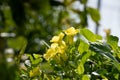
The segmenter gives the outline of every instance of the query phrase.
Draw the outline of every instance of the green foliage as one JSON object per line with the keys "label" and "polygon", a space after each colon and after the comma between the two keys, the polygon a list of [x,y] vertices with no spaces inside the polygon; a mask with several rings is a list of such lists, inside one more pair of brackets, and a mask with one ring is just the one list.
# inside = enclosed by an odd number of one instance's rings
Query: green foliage
{"label": "green foliage", "polygon": [[[112,49],[112,45],[109,44],[108,41],[112,41],[114,37],[117,43],[118,41],[118,37],[108,36],[112,38],[107,38],[107,39],[104,43],[101,38],[96,38],[97,35],[93,33],[87,29],[80,29],[80,32],[78,32],[78,29],[70,28],[69,29],[62,31],[66,33],[61,33],[60,32],[59,36],[54,36],[51,40],[52,43],[51,44],[49,48],[43,55],[39,55],[34,54],[33,56],[31,55],[29,55],[27,56],[31,58],[26,59],[31,61],[29,62],[30,66],[26,66],[26,69],[23,70],[26,72],[20,74],[22,75],[26,75],[27,79],[31,79],[32,80],[36,79],[57,80],[71,80],[71,79],[75,80],[79,80],[104,79],[106,80],[113,79],[111,80],[118,79],[116,80],[120,79],[120,75],[119,74],[120,70],[120,66],[119,59],[117,55],[114,56],[114,53],[116,53],[116,49]],[[68,38],[72,39],[78,34],[81,36],[77,37],[77,40],[70,43],[66,42],[69,40]],[[85,35],[89,32],[90,36]],[[96,37],[92,40],[91,36]],[[83,38],[85,39],[85,37],[87,41],[84,41]],[[119,46],[115,44],[118,48]],[[48,52],[51,50],[52,50],[52,52]],[[22,79],[25,77],[21,77]],[[65,48],[62,47],[66,46],[65,47]],[[72,34],[71,32],[72,29]],[[74,37],[69,37],[72,36]],[[54,50],[55,47],[55,52]],[[69,32],[70,30],[70,34]],[[63,35],[65,34],[65,36]],[[64,42],[64,46],[63,44]],[[22,71],[21,69],[20,71]],[[81,37],[82,36],[84,37]]]}
{"label": "green foliage", "polygon": [[78,65],[77,69],[77,73],[80,75],[84,73],[84,67],[82,63]]}
{"label": "green foliage", "polygon": [[111,46],[113,50],[117,50],[118,48],[118,41],[119,41],[118,37],[110,35],[107,40],[107,43]]}
{"label": "green foliage", "polygon": [[90,80],[88,76],[89,75],[83,75],[82,80]]}
{"label": "green foliage", "polygon": [[78,49],[78,50],[81,55],[84,51],[88,51],[89,47],[89,45],[82,40],[80,40],[80,43]]}
{"label": "green foliage", "polygon": [[[87,6],[88,0],[79,0],[81,6],[84,8],[80,10],[74,8],[76,0],[65,0],[61,1],[57,0],[4,0],[0,2],[0,60],[1,58],[0,65],[0,79],[3,80],[90,80],[90,79],[94,80],[98,79],[113,80],[120,80],[120,63],[119,65],[120,57],[120,48],[118,45],[119,39],[115,36],[109,35],[106,39],[104,43],[102,37],[93,33],[89,30],[83,27],[88,27],[88,14],[96,24],[99,24],[100,18],[100,14],[98,10]],[[73,14],[77,15],[79,23],[78,21],[70,15],[75,15]],[[66,30],[61,31],[71,26],[74,26],[79,29],[72,27]],[[54,36],[51,40],[52,35],[56,35],[58,36]],[[56,34],[60,33],[59,35]]]}
{"label": "green foliage", "polygon": [[27,41],[24,37],[20,36],[22,37],[18,37],[14,39],[9,39],[8,42],[8,46],[16,50],[20,50],[27,42]]}
{"label": "green foliage", "polygon": [[[0,23],[0,33],[6,32],[7,34],[13,33],[17,36],[12,38],[15,39],[17,38],[15,37],[25,37],[28,43],[29,43],[26,48],[26,52],[29,53],[43,53],[45,49],[44,45],[40,44],[37,44],[41,41],[44,40],[49,43],[49,39],[55,34],[56,34],[64,28],[68,28],[65,26],[75,26],[80,28],[87,27],[88,23],[88,19],[87,15],[93,15],[91,16],[95,18],[99,17],[99,14],[96,9],[90,7],[86,5],[88,1],[89,0],[82,0],[78,1],[74,0],[65,0],[61,1],[53,0],[44,0],[46,1],[38,0],[16,0],[18,1],[10,0],[5,0],[2,2],[0,2],[0,8],[1,6],[0,13],[0,18],[1,16]],[[74,8],[76,2],[80,2],[80,6],[84,6],[83,9],[79,10]],[[70,15],[77,15],[78,19],[74,18]],[[94,19],[92,20],[98,23],[98,21],[101,19]],[[8,37],[7,41],[8,44],[9,42]],[[8,47],[11,47],[9,44],[8,45]],[[77,22],[78,21],[80,22]]]}

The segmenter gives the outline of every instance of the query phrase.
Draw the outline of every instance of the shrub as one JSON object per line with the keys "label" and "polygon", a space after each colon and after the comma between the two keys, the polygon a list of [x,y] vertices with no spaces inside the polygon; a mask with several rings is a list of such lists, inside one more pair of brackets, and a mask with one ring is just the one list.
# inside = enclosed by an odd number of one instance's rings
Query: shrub
{"label": "shrub", "polygon": [[97,35],[93,33],[89,30],[85,28],[83,29],[76,29],[72,27],[71,27],[66,30],[64,30],[58,34],[59,35],[53,37],[50,41],[51,43],[50,45],[44,42],[42,43],[45,43],[47,47],[46,52],[42,55],[36,54],[32,54],[34,55],[27,54],[28,59],[24,61],[25,67],[23,68],[20,67],[20,73],[19,71],[20,76],[17,78],[20,78],[26,80],[91,80],[99,79],[110,80],[116,80],[120,79],[120,74],[119,76],[120,70],[120,62],[119,64],[120,56],[120,48],[118,45],[118,38],[114,36],[111,35],[104,39],[99,35]]}

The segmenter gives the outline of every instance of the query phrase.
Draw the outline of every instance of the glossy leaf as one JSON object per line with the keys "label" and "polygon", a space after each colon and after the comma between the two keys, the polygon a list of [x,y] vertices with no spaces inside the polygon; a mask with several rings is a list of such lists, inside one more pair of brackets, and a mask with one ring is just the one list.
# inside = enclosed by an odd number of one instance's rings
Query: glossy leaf
{"label": "glossy leaf", "polygon": [[89,49],[95,52],[107,57],[114,61],[118,61],[112,56],[112,54],[110,46],[105,43],[101,44],[94,43],[90,43],[90,48]]}
{"label": "glossy leaf", "polygon": [[78,49],[79,53],[81,54],[86,51],[88,51],[89,47],[89,45],[82,40],[80,40],[80,43]]}
{"label": "glossy leaf", "polygon": [[108,35],[107,42],[112,48],[114,50],[118,49],[118,41],[119,41],[118,37],[110,35],[109,37]]}
{"label": "glossy leaf", "polygon": [[113,63],[118,70],[120,71],[120,64],[114,56],[112,55],[111,48],[108,44],[104,43],[102,44],[90,43],[90,48],[89,49],[97,53],[98,54],[105,56],[107,58],[108,58],[113,61]]}
{"label": "glossy leaf", "polygon": [[100,36],[95,34],[89,30],[85,28],[83,29],[81,29],[80,32],[88,41],[94,42],[98,40],[101,40],[103,38]]}

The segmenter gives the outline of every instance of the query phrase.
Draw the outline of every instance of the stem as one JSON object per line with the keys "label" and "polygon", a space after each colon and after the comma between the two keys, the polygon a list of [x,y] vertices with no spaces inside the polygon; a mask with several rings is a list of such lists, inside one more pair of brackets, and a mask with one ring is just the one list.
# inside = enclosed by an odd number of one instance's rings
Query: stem
{"label": "stem", "polygon": [[[101,0],[98,0],[97,7],[98,10],[100,10],[101,4]],[[99,25],[97,23],[96,26],[95,33],[98,34],[99,30]]]}

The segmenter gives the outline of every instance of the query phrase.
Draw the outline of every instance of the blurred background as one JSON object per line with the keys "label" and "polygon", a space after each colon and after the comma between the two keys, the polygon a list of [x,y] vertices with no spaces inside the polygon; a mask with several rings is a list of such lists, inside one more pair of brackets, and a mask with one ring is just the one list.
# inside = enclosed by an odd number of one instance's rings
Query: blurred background
{"label": "blurred background", "polygon": [[[120,33],[119,28],[120,24],[119,20],[120,14],[119,16],[120,10],[120,3],[119,5],[120,1],[118,0],[110,0],[112,1],[106,0],[100,0],[100,5],[101,3],[100,8],[100,12],[101,18],[100,25],[99,34],[103,36],[105,36],[104,29],[110,29],[111,30],[111,34],[119,37],[120,39]],[[88,5],[93,7],[97,8],[98,4],[97,5],[98,0],[89,0],[89,1]],[[89,26],[92,31],[95,31],[95,28],[91,26],[94,26],[94,22],[93,24],[91,20],[90,22],[90,26]]]}
{"label": "blurred background", "polygon": [[94,33],[102,35],[104,37],[107,35],[111,34],[120,37],[119,25],[120,26],[119,20],[120,14],[119,16],[120,10],[120,1],[118,0],[110,0],[112,1],[106,0],[0,0],[0,79],[3,80],[14,80],[15,78],[17,66],[16,61],[18,57],[20,50],[24,47],[22,46],[27,45],[25,51],[26,54],[34,54],[32,53],[39,54],[44,54],[46,47],[45,43],[51,44],[49,42],[52,36],[57,34],[62,30],[72,26],[76,28],[88,28],[94,32]]}

